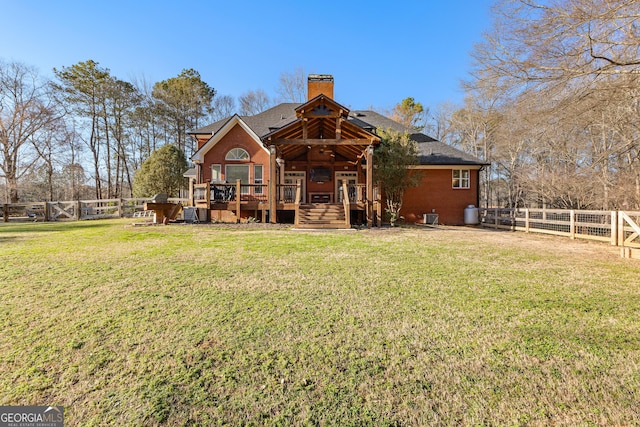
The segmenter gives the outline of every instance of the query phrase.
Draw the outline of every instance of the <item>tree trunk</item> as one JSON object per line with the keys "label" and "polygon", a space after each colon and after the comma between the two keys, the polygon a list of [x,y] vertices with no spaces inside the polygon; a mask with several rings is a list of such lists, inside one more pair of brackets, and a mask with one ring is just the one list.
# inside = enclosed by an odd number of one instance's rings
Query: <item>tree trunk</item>
{"label": "tree trunk", "polygon": [[17,180],[15,176],[11,177],[7,177],[8,190],[9,196],[9,203],[19,203],[18,186]]}

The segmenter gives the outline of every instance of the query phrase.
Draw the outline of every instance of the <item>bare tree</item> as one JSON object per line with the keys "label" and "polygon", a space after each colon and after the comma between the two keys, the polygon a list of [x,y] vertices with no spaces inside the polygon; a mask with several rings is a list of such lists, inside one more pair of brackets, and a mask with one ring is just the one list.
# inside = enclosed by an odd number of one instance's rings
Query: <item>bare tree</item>
{"label": "bare tree", "polygon": [[426,118],[426,123],[423,132],[428,135],[438,140],[451,145],[451,117],[456,108],[454,104],[450,102],[445,102],[438,105],[433,110],[427,109],[428,114]]}
{"label": "bare tree", "polygon": [[46,177],[47,190],[45,199],[50,201],[54,200],[55,189],[54,178],[54,174],[56,171],[56,163],[61,158],[63,143],[59,138],[64,137],[64,131],[62,130],[64,124],[61,120],[50,124],[43,128],[39,138],[31,140],[33,147],[42,161],[42,168]]}
{"label": "bare tree", "polygon": [[295,69],[293,72],[281,72],[279,79],[279,84],[276,89],[276,92],[282,102],[302,103],[307,100],[307,86],[306,77],[304,69],[300,67]]}
{"label": "bare tree", "polygon": [[458,122],[454,130],[469,129],[469,119],[493,110],[499,119],[493,128],[492,157],[496,190],[504,191],[506,205],[523,204],[578,208],[613,208],[617,206],[638,206],[640,193],[637,116],[640,103],[640,34],[637,23],[640,13],[640,2],[617,0],[561,0],[538,2],[534,0],[502,0],[494,8],[495,20],[493,28],[474,49],[472,78],[464,85],[470,100],[462,111],[453,116]]}
{"label": "bare tree", "polygon": [[640,16],[640,9],[638,1],[618,0],[559,0],[551,2],[542,2],[531,0],[502,0],[493,8],[496,19],[493,31],[487,34],[483,50],[492,52],[491,56],[481,55],[482,65],[500,74],[528,82],[558,83],[585,77],[595,80],[611,75],[640,72],[640,34],[637,23]]}
{"label": "bare tree", "polygon": [[213,111],[211,115],[212,122],[218,121],[230,116],[235,112],[236,108],[236,104],[234,98],[228,95],[219,95],[214,98],[213,105]]}
{"label": "bare tree", "polygon": [[10,63],[0,62],[0,170],[6,182],[7,193],[6,199],[13,204],[19,200],[18,180],[23,175],[27,173],[38,158],[37,154],[31,150],[30,141],[36,140],[46,127],[59,118],[54,107],[54,103],[50,95],[48,82],[42,80],[34,68],[16,62]]}
{"label": "bare tree", "polygon": [[264,90],[260,89],[255,90],[250,90],[239,97],[240,109],[240,115],[255,115],[271,107],[272,101]]}

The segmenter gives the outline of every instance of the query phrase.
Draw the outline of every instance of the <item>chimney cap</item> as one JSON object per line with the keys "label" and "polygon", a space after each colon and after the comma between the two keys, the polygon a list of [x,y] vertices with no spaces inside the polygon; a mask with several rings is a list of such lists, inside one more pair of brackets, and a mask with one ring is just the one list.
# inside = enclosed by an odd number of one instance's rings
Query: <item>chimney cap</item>
{"label": "chimney cap", "polygon": [[334,79],[332,74],[309,74],[308,77],[308,81],[329,81],[333,82]]}

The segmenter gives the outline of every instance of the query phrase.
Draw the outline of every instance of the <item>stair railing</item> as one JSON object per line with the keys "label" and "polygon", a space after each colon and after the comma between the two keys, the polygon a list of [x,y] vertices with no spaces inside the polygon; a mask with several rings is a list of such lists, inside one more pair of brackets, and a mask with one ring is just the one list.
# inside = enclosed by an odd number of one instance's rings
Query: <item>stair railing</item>
{"label": "stair railing", "polygon": [[350,197],[348,197],[349,193],[348,192],[348,186],[346,182],[342,182],[343,205],[345,213],[345,223],[348,229],[349,228],[351,227],[350,220]]}
{"label": "stair railing", "polygon": [[299,211],[300,203],[302,196],[302,181],[298,179],[296,182],[296,189],[294,205],[295,205],[295,213],[294,226],[296,227],[299,225],[300,213]]}

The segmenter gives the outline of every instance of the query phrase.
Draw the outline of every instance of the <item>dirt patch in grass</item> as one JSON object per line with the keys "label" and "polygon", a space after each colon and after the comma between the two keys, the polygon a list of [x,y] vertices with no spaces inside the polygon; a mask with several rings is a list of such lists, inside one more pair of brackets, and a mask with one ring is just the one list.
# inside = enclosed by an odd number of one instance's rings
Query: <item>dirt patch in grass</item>
{"label": "dirt patch in grass", "polygon": [[[387,227],[369,229],[365,231],[375,235],[392,235],[397,234],[414,235],[421,235],[428,239],[443,242],[476,242],[480,244],[516,251],[537,252],[548,255],[568,256],[578,258],[590,258],[604,260],[620,260],[619,248],[604,242],[575,239],[573,240],[566,237],[532,233],[501,231],[477,227],[438,226],[436,227],[416,226],[391,228]],[[634,263],[633,259],[624,261]]]}

